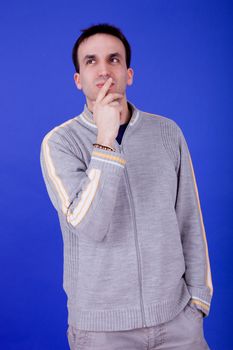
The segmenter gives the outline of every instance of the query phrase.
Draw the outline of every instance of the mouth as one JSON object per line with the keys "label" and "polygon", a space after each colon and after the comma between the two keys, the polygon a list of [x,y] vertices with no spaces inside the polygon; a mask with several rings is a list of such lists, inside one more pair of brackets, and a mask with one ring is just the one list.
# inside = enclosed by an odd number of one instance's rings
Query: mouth
{"label": "mouth", "polygon": [[[100,83],[98,84],[95,85],[99,88],[102,88],[105,83]],[[112,83],[109,89],[113,87],[111,86],[114,86],[114,83]]]}

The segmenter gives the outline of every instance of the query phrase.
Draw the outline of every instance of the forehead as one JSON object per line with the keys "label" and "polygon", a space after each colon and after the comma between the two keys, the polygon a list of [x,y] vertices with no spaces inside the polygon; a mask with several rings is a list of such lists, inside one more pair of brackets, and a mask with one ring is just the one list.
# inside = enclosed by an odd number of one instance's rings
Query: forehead
{"label": "forehead", "polygon": [[83,41],[80,45],[78,49],[78,55],[79,59],[82,59],[85,55],[89,54],[102,55],[106,55],[109,53],[115,52],[119,52],[124,57],[125,53],[125,49],[123,44],[120,39],[112,35],[99,33],[101,34],[96,34],[89,37]]}

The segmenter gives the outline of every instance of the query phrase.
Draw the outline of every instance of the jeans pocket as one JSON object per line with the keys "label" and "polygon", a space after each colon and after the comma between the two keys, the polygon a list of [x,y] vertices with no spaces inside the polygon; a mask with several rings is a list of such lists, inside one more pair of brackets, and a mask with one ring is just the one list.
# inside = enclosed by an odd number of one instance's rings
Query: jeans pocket
{"label": "jeans pocket", "polygon": [[70,325],[69,324],[67,331],[67,335],[69,343],[72,347],[71,346],[72,350],[75,345],[75,348],[79,346],[83,346],[87,343],[88,337],[90,332],[84,330],[78,329]]}
{"label": "jeans pocket", "polygon": [[184,314],[186,317],[187,318],[195,321],[202,322],[203,320],[203,316],[200,310],[199,312],[198,309],[194,306],[190,305],[190,303],[189,303],[185,306],[184,310]]}

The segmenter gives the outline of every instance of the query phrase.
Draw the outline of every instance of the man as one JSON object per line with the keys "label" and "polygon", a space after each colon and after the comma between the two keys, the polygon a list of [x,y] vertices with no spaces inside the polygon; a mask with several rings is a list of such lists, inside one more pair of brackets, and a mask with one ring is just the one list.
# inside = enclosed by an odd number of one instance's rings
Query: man
{"label": "man", "polygon": [[133,84],[133,70],[130,66],[130,45],[120,29],[105,23],[85,28],[73,47],[73,60],[76,71],[74,78],[76,85],[86,95],[86,103],[81,114],[56,127],[45,136],[41,150],[41,164],[44,178],[50,198],[58,213],[64,242],[64,289],[68,297],[68,339],[71,350],[82,349],[163,349],[196,350],[209,349],[203,334],[203,317],[208,316],[213,291],[207,243],[193,167],[186,141],[180,128],[172,119],[141,111],[126,98],[126,86]]}

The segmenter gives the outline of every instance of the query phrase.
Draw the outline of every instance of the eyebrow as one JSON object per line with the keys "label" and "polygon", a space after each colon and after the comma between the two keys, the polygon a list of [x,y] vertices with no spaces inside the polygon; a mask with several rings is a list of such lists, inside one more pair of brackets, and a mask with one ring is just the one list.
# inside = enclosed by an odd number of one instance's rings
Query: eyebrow
{"label": "eyebrow", "polygon": [[[89,54],[85,55],[85,56],[83,60],[83,62],[87,60],[88,59],[95,59],[96,57],[96,55],[92,54]],[[112,53],[108,55],[109,58],[113,57],[117,57],[122,58],[122,55],[120,53],[116,52],[114,53]]]}

